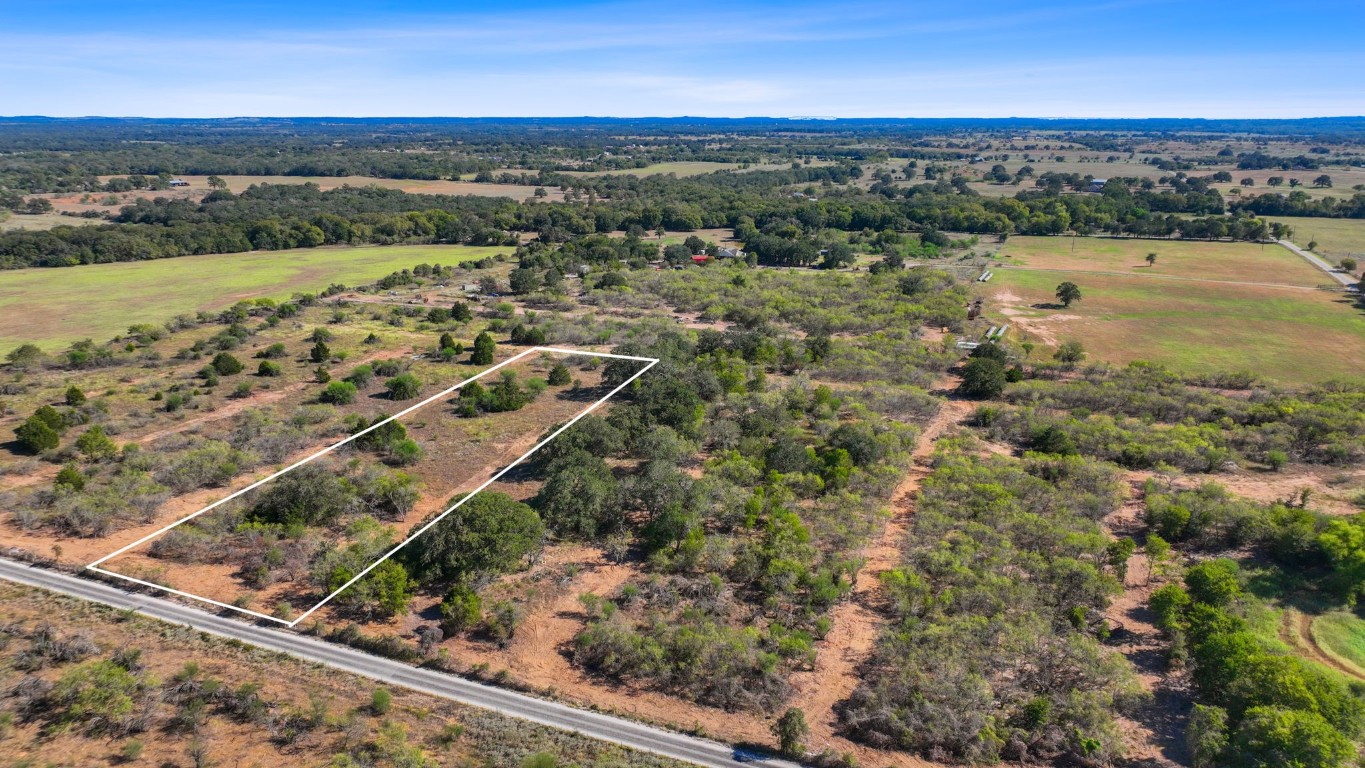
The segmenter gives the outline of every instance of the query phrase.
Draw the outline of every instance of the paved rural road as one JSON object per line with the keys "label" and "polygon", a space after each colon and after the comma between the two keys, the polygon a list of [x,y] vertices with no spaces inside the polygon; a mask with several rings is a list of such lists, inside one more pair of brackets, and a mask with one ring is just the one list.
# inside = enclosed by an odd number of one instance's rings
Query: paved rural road
{"label": "paved rural road", "polygon": [[697,765],[720,768],[755,765],[777,768],[798,768],[796,764],[714,742],[477,683],[456,676],[418,668],[301,635],[251,625],[159,599],[155,596],[127,592],[113,586],[0,558],[0,578],[138,612],[147,616],[239,641],[362,676],[510,716]]}
{"label": "paved rural road", "polygon": [[1355,286],[1359,281],[1352,275],[1337,271],[1332,265],[1314,254],[1301,248],[1286,240],[1281,240],[1276,241],[1282,246],[1303,258],[1321,270],[1327,273],[1338,282],[1347,287]]}

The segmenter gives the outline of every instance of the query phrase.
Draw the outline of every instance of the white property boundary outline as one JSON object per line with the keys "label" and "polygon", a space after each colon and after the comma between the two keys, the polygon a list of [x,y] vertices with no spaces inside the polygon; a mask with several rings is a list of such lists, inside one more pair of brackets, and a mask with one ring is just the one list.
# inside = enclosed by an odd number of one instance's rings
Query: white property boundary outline
{"label": "white property boundary outline", "polygon": [[[657,363],[660,359],[552,347],[536,346],[493,366],[377,423],[284,468],[95,561],[84,567],[98,573],[122,579],[158,590],[294,627],[458,508],[539,450],[556,437],[629,385]],[[463,386],[516,361],[538,352],[544,352],[636,361],[648,363],[604,396],[594,402],[533,447],[494,474],[486,481],[420,528],[294,620],[290,621],[98,567],[103,563],[162,535],[170,530],[338,448],[387,423],[449,395]]]}

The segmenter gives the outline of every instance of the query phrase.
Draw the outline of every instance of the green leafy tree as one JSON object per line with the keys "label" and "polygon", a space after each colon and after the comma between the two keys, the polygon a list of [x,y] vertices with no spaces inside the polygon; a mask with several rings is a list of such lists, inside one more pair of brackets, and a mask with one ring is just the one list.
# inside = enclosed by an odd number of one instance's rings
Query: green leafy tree
{"label": "green leafy tree", "polygon": [[452,320],[460,322],[467,322],[473,319],[473,314],[468,304],[462,301],[457,301],[452,304],[451,311],[451,316]]}
{"label": "green leafy tree", "polygon": [[350,508],[355,497],[350,484],[327,469],[313,464],[307,464],[286,473],[265,486],[246,513],[251,520],[282,525],[322,525],[336,520]]}
{"label": "green leafy tree", "polygon": [[1186,588],[1194,601],[1217,607],[1226,606],[1238,598],[1241,593],[1237,562],[1226,558],[1220,558],[1197,564],[1188,570],[1185,577]]}
{"label": "green leafy tree", "polygon": [[[541,547],[545,527],[535,510],[503,493],[486,491],[471,497],[400,552],[411,573],[421,582],[466,582],[483,574],[495,574],[513,569]],[[459,500],[458,496],[450,502],[451,507]]]}
{"label": "green leafy tree", "polygon": [[[390,559],[382,562],[340,594],[336,599],[342,607],[359,613],[368,618],[389,618],[407,611],[413,596],[414,583],[401,563]],[[327,587],[329,592],[339,589],[353,578],[356,572],[344,565],[339,565],[328,574]]]}
{"label": "green leafy tree", "polygon": [[1149,267],[1153,267],[1157,260],[1158,254],[1154,252],[1150,252],[1146,255],[1145,260]]}
{"label": "green leafy tree", "polygon": [[561,536],[574,537],[591,540],[600,533],[612,530],[621,520],[620,488],[610,469],[602,459],[582,451],[576,451],[555,460],[547,469],[547,479],[532,502],[549,528]]}
{"label": "green leafy tree", "polygon": [[1356,749],[1349,739],[1333,727],[1320,715],[1313,712],[1272,707],[1255,707],[1248,710],[1236,730],[1229,748],[1233,758],[1232,764],[1249,768],[1335,768],[1349,764],[1356,755]]}
{"label": "green leafy tree", "polygon": [[539,275],[536,271],[528,268],[519,268],[512,271],[509,275],[509,286],[512,293],[520,295],[532,292],[539,288],[541,283]]}
{"label": "green leafy tree", "polygon": [[1058,285],[1055,293],[1056,297],[1064,306],[1069,308],[1074,302],[1081,300],[1082,296],[1080,288],[1075,283],[1068,281],[1064,281]]}
{"label": "green leafy tree", "polygon": [[1185,589],[1175,584],[1167,584],[1153,591],[1149,597],[1148,604],[1156,617],[1155,624],[1159,629],[1169,633],[1182,627],[1184,622],[1184,613],[1189,607],[1192,601]]}
{"label": "green leafy tree", "polygon": [[474,340],[473,350],[471,358],[471,363],[477,365],[487,365],[493,363],[496,345],[492,337],[486,332],[481,332]]}
{"label": "green leafy tree", "polygon": [[1195,704],[1186,731],[1186,739],[1193,768],[1217,768],[1229,741],[1227,711],[1219,707]]}
{"label": "green leafy tree", "polygon": [[961,390],[965,396],[976,398],[994,398],[1002,393],[1006,384],[1005,367],[998,361],[992,358],[982,357],[969,360],[963,370]]}

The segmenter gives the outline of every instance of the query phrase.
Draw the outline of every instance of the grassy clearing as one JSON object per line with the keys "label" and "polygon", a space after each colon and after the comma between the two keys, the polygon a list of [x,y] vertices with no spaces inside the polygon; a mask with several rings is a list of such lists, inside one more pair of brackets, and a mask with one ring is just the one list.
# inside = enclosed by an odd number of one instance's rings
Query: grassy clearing
{"label": "grassy clearing", "polygon": [[[1155,361],[1189,373],[1246,370],[1286,383],[1311,383],[1334,377],[1360,375],[1359,361],[1365,358],[1365,316],[1341,293],[1289,287],[1272,287],[1120,276],[1071,271],[1031,271],[1024,269],[1001,269],[985,290],[992,294],[995,309],[1025,337],[1053,346],[1070,338],[1081,341],[1094,359],[1120,364],[1139,359]],[[1078,283],[1085,298],[1066,310],[1038,308],[1055,302],[1054,289],[1063,279]]]}
{"label": "grassy clearing", "polygon": [[1333,262],[1346,257],[1354,258],[1365,265],[1365,219],[1336,219],[1309,217],[1268,217],[1267,221],[1280,222],[1293,228],[1293,235],[1288,239],[1305,249],[1310,241],[1317,241],[1319,254]]}
{"label": "grassy clearing", "polygon": [[64,225],[76,226],[103,223],[97,219],[87,219],[62,215],[54,213],[32,215],[22,214],[0,215],[0,231],[22,230],[37,231],[45,231],[57,226]]}
{"label": "grassy clearing", "polygon": [[1313,620],[1311,630],[1314,641],[1322,648],[1324,652],[1339,662],[1359,671],[1361,675],[1365,675],[1365,622],[1351,612],[1339,611],[1318,616]]}
{"label": "grassy clearing", "polygon": [[680,177],[699,175],[717,171],[738,168],[740,164],[702,161],[682,161],[678,162],[658,163],[640,168],[636,168],[601,172],[585,171],[572,171],[568,175],[589,176],[612,175],[628,175],[645,176],[659,174],[675,174]]}
{"label": "grassy clearing", "polygon": [[[387,179],[362,176],[286,176],[264,175],[221,175],[231,191],[238,193],[255,184],[299,185],[307,183],[315,184],[325,191],[345,186],[361,187],[374,185],[411,193],[508,197],[521,201],[534,197],[535,187],[526,185],[478,183],[462,180]],[[188,188],[181,188],[197,197],[211,190],[205,175],[185,175],[177,177],[190,183]],[[137,193],[126,193],[123,198],[167,196],[167,191],[144,191]],[[549,199],[562,199],[562,194],[557,188],[547,188]],[[79,195],[67,195],[57,202],[72,202],[79,199]],[[96,193],[92,196],[97,199],[105,195]],[[108,180],[112,176],[103,176],[101,180]]]}
{"label": "grassy clearing", "polygon": [[384,246],[361,248],[324,248],[202,256],[75,267],[5,271],[0,282],[0,350],[7,350],[24,342],[34,342],[49,352],[82,337],[103,341],[140,322],[159,323],[182,313],[225,308],[238,301],[258,297],[285,298],[297,291],[317,291],[334,282],[353,284],[369,282],[396,270],[423,262],[449,264],[487,257],[511,249],[495,247],[444,246]]}
{"label": "grassy clearing", "polygon": [[[1312,288],[1330,282],[1328,278],[1299,257],[1276,245],[1120,238],[1099,238],[1011,237],[1000,249],[1001,264],[1044,269],[1126,273],[1134,276],[1271,283]],[[1157,261],[1149,267],[1145,260],[1148,253],[1157,253]]]}

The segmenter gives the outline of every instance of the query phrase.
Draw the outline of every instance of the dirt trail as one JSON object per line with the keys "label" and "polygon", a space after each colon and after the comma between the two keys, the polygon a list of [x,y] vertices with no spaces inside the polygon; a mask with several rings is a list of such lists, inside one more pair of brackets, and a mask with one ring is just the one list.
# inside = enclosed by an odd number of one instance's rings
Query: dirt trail
{"label": "dirt trail", "polygon": [[[1141,687],[1152,695],[1152,699],[1131,717],[1120,715],[1117,719],[1127,758],[1132,763],[1147,766],[1177,766],[1189,763],[1185,742],[1185,725],[1192,703],[1187,679],[1167,666],[1166,655],[1169,643],[1154,623],[1154,616],[1147,606],[1148,597],[1161,583],[1155,580],[1145,554],[1139,553],[1130,558],[1123,591],[1109,606],[1105,616],[1113,629],[1109,647],[1125,656],[1132,663]],[[1128,473],[1128,497],[1122,506],[1103,520],[1102,525],[1111,535],[1138,538],[1144,526],[1141,490],[1147,476],[1142,473]]]}
{"label": "dirt trail", "polygon": [[[862,552],[865,562],[856,579],[850,598],[837,606],[831,614],[832,626],[824,641],[818,644],[814,669],[794,674],[791,681],[797,692],[791,704],[804,710],[810,730],[810,747],[817,751],[826,747],[842,750],[848,742],[837,736],[839,726],[834,707],[850,696],[860,680],[857,670],[869,658],[885,618],[882,612],[881,575],[900,564],[900,545],[908,530],[913,510],[913,499],[929,470],[925,460],[932,454],[936,441],[944,432],[967,416],[971,407],[967,402],[948,400],[925,427],[912,454],[912,465],[892,495],[892,515],[877,540]],[[940,381],[940,388],[956,388],[957,380]]]}
{"label": "dirt trail", "polygon": [[1331,656],[1320,646],[1312,632],[1312,624],[1314,617],[1293,609],[1283,612],[1280,630],[1281,639],[1298,653],[1313,661],[1329,667],[1355,679],[1365,681],[1365,676],[1359,671]]}

